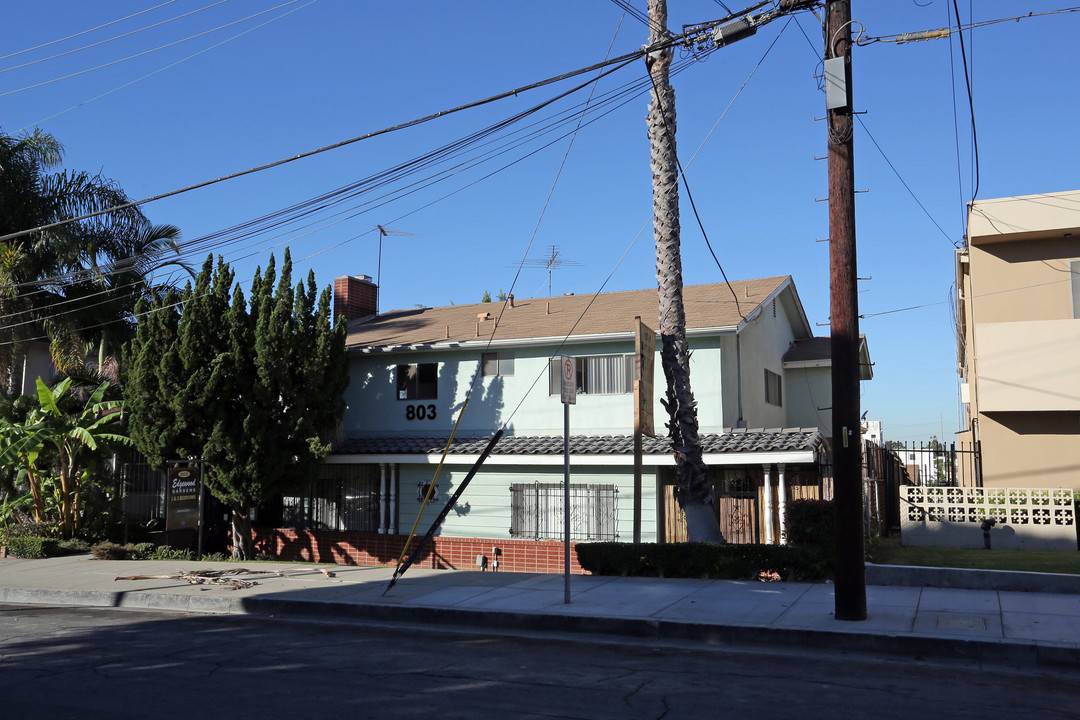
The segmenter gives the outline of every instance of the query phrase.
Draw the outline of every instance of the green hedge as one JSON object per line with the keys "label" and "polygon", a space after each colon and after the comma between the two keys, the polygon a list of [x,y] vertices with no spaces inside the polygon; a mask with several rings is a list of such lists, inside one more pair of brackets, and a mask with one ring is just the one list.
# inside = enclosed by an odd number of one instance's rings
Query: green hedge
{"label": "green hedge", "polygon": [[578,560],[583,569],[598,575],[609,575],[754,580],[774,573],[779,579],[809,581],[824,579],[831,576],[831,567],[816,553],[805,548],[786,545],[758,545],[691,543],[658,544],[654,543],[633,544],[609,542],[595,543],[580,543],[576,545]]}
{"label": "green hedge", "polygon": [[56,528],[48,523],[29,522],[12,524],[4,528],[3,533],[4,542],[9,552],[19,558],[28,559],[35,559],[51,557],[60,554],[59,550],[60,540],[56,536]]}
{"label": "green hedge", "polygon": [[835,507],[832,501],[798,499],[788,504],[786,515],[786,532],[787,542],[792,545],[816,549],[825,554],[833,554],[835,545]]}

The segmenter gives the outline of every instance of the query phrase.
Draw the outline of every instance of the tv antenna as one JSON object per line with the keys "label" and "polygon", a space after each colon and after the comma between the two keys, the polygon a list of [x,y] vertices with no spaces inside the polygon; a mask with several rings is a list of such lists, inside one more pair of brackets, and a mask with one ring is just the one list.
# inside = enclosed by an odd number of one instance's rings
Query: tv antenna
{"label": "tv antenna", "polygon": [[[544,268],[548,271],[548,277],[549,297],[552,293],[552,273],[553,269],[567,266],[581,266],[582,264],[573,260],[568,259],[562,256],[557,245],[550,245],[548,254],[545,257],[527,258],[521,263],[520,267],[527,267]],[[519,267],[515,265],[510,267]]]}
{"label": "tv antenna", "polygon": [[381,225],[375,226],[379,234],[378,257],[376,285],[381,288],[381,266],[382,244],[383,238],[388,236],[403,237],[412,237],[417,238],[422,236],[420,235],[398,230]]}

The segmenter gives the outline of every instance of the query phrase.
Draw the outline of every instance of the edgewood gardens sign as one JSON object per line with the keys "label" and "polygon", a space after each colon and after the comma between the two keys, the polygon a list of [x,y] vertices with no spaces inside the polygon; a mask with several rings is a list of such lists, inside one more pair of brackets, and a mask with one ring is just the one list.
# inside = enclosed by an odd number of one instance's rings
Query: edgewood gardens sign
{"label": "edgewood gardens sign", "polygon": [[194,529],[198,527],[199,522],[200,476],[198,468],[192,467],[175,467],[170,469],[168,473],[167,504],[167,530]]}

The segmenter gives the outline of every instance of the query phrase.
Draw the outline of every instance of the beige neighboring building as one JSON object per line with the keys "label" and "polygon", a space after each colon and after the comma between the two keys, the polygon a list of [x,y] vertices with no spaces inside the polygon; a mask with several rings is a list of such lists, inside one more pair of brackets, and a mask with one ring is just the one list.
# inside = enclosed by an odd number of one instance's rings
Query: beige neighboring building
{"label": "beige neighboring building", "polygon": [[984,487],[1080,488],[1080,191],[974,201],[969,208],[967,246],[956,251],[958,365],[967,430],[957,438],[981,441]]}

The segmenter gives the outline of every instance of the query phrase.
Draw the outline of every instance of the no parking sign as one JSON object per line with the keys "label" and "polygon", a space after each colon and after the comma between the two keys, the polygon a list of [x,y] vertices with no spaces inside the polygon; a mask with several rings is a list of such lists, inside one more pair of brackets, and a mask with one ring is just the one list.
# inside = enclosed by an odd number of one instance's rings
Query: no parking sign
{"label": "no parking sign", "polygon": [[565,404],[576,404],[576,389],[577,385],[576,376],[576,361],[574,357],[563,355],[561,358],[561,401]]}

